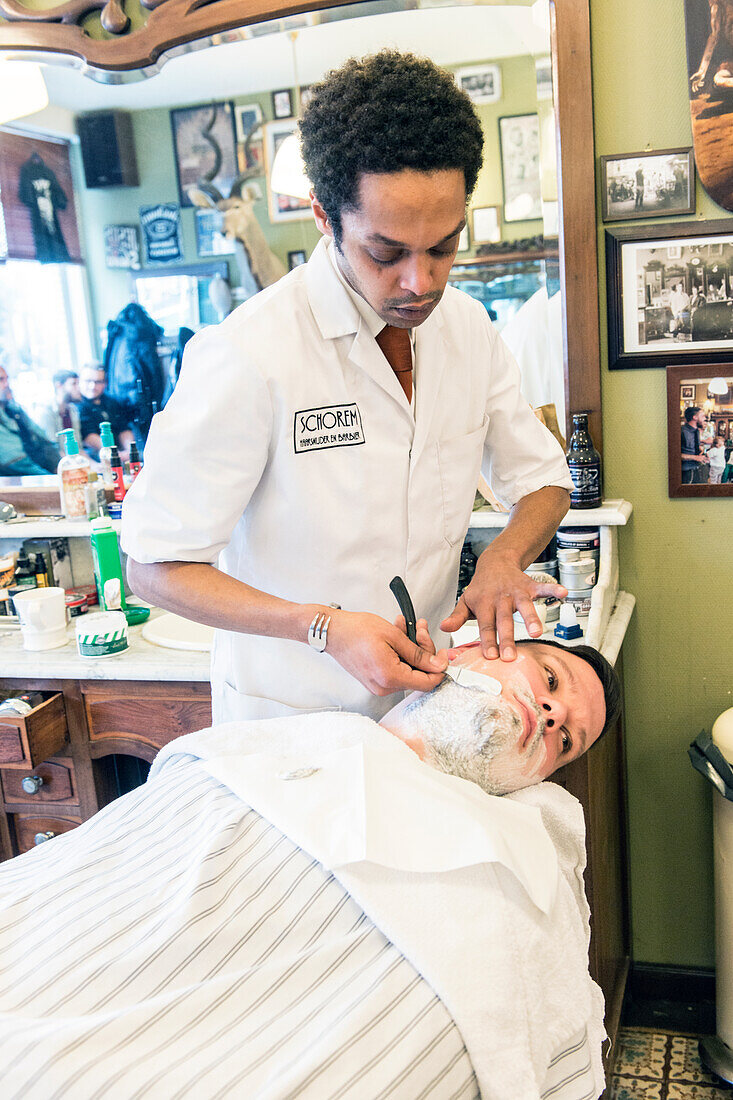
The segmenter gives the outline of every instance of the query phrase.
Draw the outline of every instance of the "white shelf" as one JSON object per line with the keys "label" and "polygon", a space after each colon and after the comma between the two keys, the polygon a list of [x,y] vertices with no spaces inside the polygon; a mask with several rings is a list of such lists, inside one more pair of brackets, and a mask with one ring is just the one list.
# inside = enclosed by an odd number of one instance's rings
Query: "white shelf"
{"label": "white shelf", "polygon": [[[561,528],[568,527],[625,526],[633,512],[631,502],[621,499],[604,500],[600,507],[593,509],[570,510],[560,524]],[[508,514],[494,511],[488,507],[472,513],[468,529],[502,528],[507,524]]]}
{"label": "white shelf", "polygon": [[[0,524],[0,540],[22,540],[30,538],[57,538],[80,537],[89,538],[92,530],[90,522],[86,520],[71,521],[62,517],[42,516],[34,516],[26,518],[20,518]],[[121,520],[111,520],[112,527],[119,532],[121,525]]]}

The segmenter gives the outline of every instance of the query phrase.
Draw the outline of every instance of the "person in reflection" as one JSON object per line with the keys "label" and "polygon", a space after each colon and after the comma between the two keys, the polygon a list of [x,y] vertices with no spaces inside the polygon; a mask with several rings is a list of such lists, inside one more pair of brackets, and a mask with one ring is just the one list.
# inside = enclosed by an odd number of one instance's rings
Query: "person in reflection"
{"label": "person in reflection", "polygon": [[56,472],[60,456],[58,447],[48,439],[22,408],[14,401],[7,369],[0,363],[0,476],[13,476],[42,475]]}
{"label": "person in reflection", "polygon": [[53,375],[54,401],[39,412],[36,421],[48,438],[55,439],[60,431],[70,429],[74,431],[78,445],[82,445],[81,425],[78,405],[81,401],[78,372],[70,370],[60,370]]}
{"label": "person in reflection", "polygon": [[79,382],[81,397],[79,411],[83,444],[86,452],[96,461],[101,447],[100,425],[104,421],[109,421],[122,460],[127,461],[130,446],[135,438],[131,425],[131,414],[129,408],[106,392],[106,373],[102,364],[97,362],[91,362],[82,367]]}
{"label": "person in reflection", "polygon": [[[132,590],[162,606],[218,627],[212,674],[215,722],[333,706],[379,718],[400,690],[427,690],[441,680],[444,664],[394,626],[390,580],[400,573],[439,644],[471,617],[478,619],[485,656],[514,659],[513,614],[519,610],[532,637],[542,633],[532,597],[567,594],[560,585],[536,583],[522,571],[547,543],[569,506],[570,478],[561,448],[521,396],[518,368],[480,303],[447,284],[482,159],[483,132],[474,106],[450,73],[417,56],[388,50],[348,62],[314,86],[299,126],[314,219],[323,237],[307,261],[189,342],[175,394],[151,427],[144,468],[125,500],[122,535]],[[512,511],[506,527],[480,556],[473,579],[455,604],[459,560],[482,465],[494,493]],[[309,636],[310,624],[322,622],[325,632]]]}
{"label": "person in reflection", "polygon": [[701,428],[705,426],[706,419],[704,411],[699,406],[691,406],[684,410],[684,423],[681,428],[681,484],[688,484],[699,483],[703,480],[700,476],[700,472],[708,462],[708,458],[702,451],[700,440]]}

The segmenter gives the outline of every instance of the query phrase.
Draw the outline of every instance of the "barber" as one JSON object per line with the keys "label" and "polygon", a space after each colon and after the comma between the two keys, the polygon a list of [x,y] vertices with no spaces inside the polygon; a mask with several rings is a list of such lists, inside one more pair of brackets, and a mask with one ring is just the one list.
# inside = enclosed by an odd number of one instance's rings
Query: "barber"
{"label": "barber", "polygon": [[[542,632],[531,598],[565,590],[535,583],[522,571],[548,542],[568,508],[571,483],[561,449],[520,395],[518,369],[480,304],[446,285],[482,160],[482,130],[473,106],[448,73],[424,59],[387,50],[361,61],[351,60],[315,87],[300,126],[315,222],[323,235],[309,261],[189,341],[174,396],[152,424],[143,471],[125,500],[122,538],[133,591],[158,605],[218,628],[211,667],[214,722],[291,714],[299,710],[341,708],[379,718],[394,704],[393,692],[431,689],[441,680],[447,660],[433,648],[471,617],[477,618],[485,657],[515,657],[512,616],[519,609],[532,636]],[[474,579],[454,607],[459,560],[481,467],[493,490],[512,510],[506,527],[479,559]],[[395,573],[403,576],[432,636],[416,647],[392,621],[395,603],[387,585]],[[317,615],[330,616],[329,629],[309,638],[309,627]]]}

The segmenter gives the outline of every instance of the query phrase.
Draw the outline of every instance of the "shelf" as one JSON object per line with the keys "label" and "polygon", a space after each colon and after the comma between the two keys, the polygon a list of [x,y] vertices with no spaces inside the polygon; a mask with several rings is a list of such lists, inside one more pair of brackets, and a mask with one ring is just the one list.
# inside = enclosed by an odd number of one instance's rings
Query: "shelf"
{"label": "shelf", "polygon": [[[600,508],[580,510],[570,510],[560,524],[560,528],[567,527],[625,526],[632,514],[632,505],[627,501],[620,499],[604,500]],[[488,507],[473,512],[469,522],[469,530],[505,527],[509,514],[494,511]]]}
{"label": "shelf", "polygon": [[[80,537],[89,538],[92,530],[90,522],[86,520],[71,521],[63,517],[43,516],[34,516],[0,523],[0,540],[22,540],[30,538],[57,538]],[[112,527],[119,532],[121,528],[121,520],[111,520]]]}

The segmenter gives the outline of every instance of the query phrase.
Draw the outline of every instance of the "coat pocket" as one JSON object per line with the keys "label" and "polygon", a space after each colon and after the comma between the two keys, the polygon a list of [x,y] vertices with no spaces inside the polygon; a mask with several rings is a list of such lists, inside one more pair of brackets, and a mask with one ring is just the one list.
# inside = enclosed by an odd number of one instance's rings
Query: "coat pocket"
{"label": "coat pocket", "polygon": [[462,541],[465,537],[477,489],[485,439],[490,418],[485,417],[480,427],[466,434],[437,442],[439,472],[441,485],[444,537],[451,547]]}

